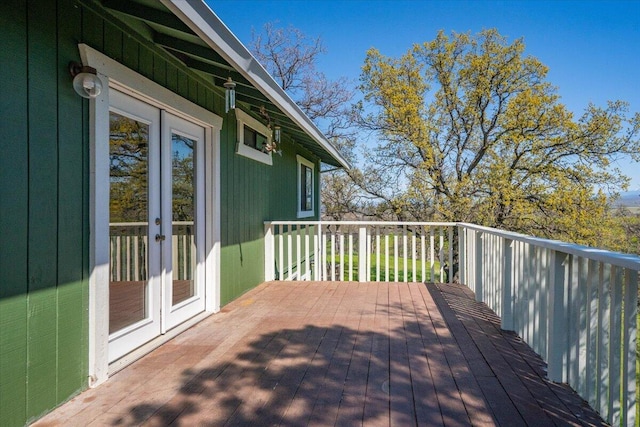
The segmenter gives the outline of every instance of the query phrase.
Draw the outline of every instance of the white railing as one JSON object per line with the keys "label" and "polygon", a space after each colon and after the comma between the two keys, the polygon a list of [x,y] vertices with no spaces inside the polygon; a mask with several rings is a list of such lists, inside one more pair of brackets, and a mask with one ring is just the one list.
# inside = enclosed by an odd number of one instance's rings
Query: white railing
{"label": "white railing", "polygon": [[[148,278],[147,273],[148,227],[147,222],[124,222],[120,223],[110,223],[110,281],[142,281]],[[196,260],[195,235],[193,222],[185,221],[174,221],[172,225],[172,234],[171,238],[172,250],[172,268],[174,280],[190,280],[195,270]]]}
{"label": "white railing", "polygon": [[458,232],[460,252],[460,278],[475,292],[477,300],[484,302],[502,318],[502,329],[513,330],[547,362],[549,380],[570,384],[606,420],[616,426],[634,426],[636,414],[636,334],[639,257],[555,241],[546,240],[469,224],[459,224]]}
{"label": "white railing", "polygon": [[401,222],[297,221],[274,221],[265,223],[265,280],[329,280],[362,281],[442,282],[453,275],[454,223]]}
{"label": "white railing", "polygon": [[464,223],[336,222],[273,221],[265,223],[265,280],[328,280],[449,282],[456,271],[460,281],[474,291],[477,299],[484,302],[500,316],[503,329],[514,331],[547,362],[549,380],[570,384],[606,420],[614,426],[634,426],[636,415],[636,335],[638,308],[638,276],[640,257],[532,237]]}

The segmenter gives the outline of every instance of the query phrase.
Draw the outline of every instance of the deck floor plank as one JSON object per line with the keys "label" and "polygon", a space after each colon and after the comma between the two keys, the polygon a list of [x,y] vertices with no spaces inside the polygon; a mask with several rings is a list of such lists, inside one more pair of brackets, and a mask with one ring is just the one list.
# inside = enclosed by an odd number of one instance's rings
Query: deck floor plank
{"label": "deck floor plank", "polygon": [[475,301],[473,293],[465,286],[412,283],[302,282],[270,282],[259,286],[112,377],[104,385],[86,391],[33,424],[37,426],[132,425],[162,426],[169,425],[289,426],[326,425],[349,426],[466,426],[607,425],[567,386],[546,381],[543,361],[513,333],[501,331],[498,317],[483,304]]}

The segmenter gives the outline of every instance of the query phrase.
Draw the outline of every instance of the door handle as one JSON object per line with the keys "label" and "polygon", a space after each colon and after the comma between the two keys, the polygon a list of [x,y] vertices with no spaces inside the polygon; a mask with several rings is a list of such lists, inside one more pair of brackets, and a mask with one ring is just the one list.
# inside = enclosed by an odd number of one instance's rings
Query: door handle
{"label": "door handle", "polygon": [[165,235],[157,234],[155,236],[155,241],[158,242],[164,241],[166,237]]}

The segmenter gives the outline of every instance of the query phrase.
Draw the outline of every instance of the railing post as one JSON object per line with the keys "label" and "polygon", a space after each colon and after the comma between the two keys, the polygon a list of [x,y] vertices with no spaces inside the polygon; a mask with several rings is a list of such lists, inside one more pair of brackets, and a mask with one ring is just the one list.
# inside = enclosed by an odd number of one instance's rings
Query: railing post
{"label": "railing post", "polygon": [[466,252],[467,248],[466,241],[466,229],[462,226],[458,226],[458,240],[459,238],[457,257],[458,255],[458,275],[460,283],[468,286],[469,282],[466,276],[467,272],[466,259]]}
{"label": "railing post", "polygon": [[367,280],[368,251],[367,250],[367,231],[366,226],[360,224],[359,228],[358,255],[358,278],[359,282],[366,282]]}
{"label": "railing post", "polygon": [[567,300],[566,295],[569,277],[569,255],[555,250],[553,254],[551,280],[549,292],[549,327],[548,331],[549,335],[548,356],[548,375],[550,380],[556,382],[567,382],[567,377],[566,361],[567,355],[567,335],[568,323],[567,319],[568,313]]}
{"label": "railing post", "polygon": [[316,226],[316,231],[313,238],[314,244],[313,248],[314,252],[314,261],[315,259],[314,268],[314,276],[313,280],[322,280],[323,276],[322,272],[324,271],[324,261],[322,245],[322,223],[319,222]]}
{"label": "railing post", "polygon": [[626,426],[629,427],[635,426],[636,420],[636,363],[637,357],[636,352],[638,304],[638,271],[628,269],[625,271],[624,322],[623,329],[624,333],[623,338],[623,356],[622,367],[623,371],[622,386],[622,419],[626,421]]}
{"label": "railing post", "polygon": [[265,235],[264,239],[265,251],[265,263],[264,267],[265,281],[271,281],[275,280],[275,241],[273,233],[273,226],[270,222],[265,224]]}
{"label": "railing post", "polygon": [[502,307],[501,328],[505,330],[514,331],[513,310],[514,312],[513,284],[514,280],[513,275],[513,240],[509,239],[503,239],[503,253],[502,260],[503,264],[502,275],[503,281],[502,290]]}
{"label": "railing post", "polygon": [[450,226],[448,230],[448,241],[449,245],[448,262],[448,278],[447,283],[454,283],[454,256],[453,251],[454,241],[453,237],[454,233],[453,234],[454,227]]}
{"label": "railing post", "polygon": [[483,232],[476,232],[475,241],[476,250],[475,251],[475,271],[474,290],[476,298],[476,301],[482,302],[484,297],[483,292],[483,273],[484,269],[483,262]]}

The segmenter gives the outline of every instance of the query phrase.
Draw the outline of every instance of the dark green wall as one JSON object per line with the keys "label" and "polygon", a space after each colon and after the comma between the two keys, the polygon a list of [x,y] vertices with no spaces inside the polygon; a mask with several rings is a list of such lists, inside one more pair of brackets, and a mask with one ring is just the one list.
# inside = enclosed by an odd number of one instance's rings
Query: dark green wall
{"label": "dark green wall", "polygon": [[[297,153],[312,161],[314,157],[299,145],[287,142],[285,135],[282,147],[282,157],[274,153],[272,167],[236,154],[236,134],[235,121],[225,119],[225,131],[223,137],[227,139],[222,145],[221,153],[223,161],[221,169],[222,181],[222,211],[221,302],[225,304],[260,283],[264,280],[264,220],[296,220],[298,199],[297,190]],[[319,212],[319,164],[316,164],[315,208]],[[233,118],[233,113],[229,113],[229,119]],[[231,123],[228,129],[226,123]]]}
{"label": "dark green wall", "polygon": [[[8,1],[0,6],[0,130],[2,136],[0,160],[0,425],[21,425],[49,409],[84,387],[87,381],[88,170],[87,108],[69,85],[69,75],[65,72],[69,58],[77,58],[76,42],[81,22],[81,11],[68,2],[40,1]],[[55,25],[57,21],[67,22],[64,26]]]}
{"label": "dark green wall", "polygon": [[296,152],[314,160],[297,145],[284,143],[284,156],[274,156],[274,166],[267,166],[235,154],[235,121],[233,113],[223,114],[223,97],[208,84],[138,35],[91,3],[62,0],[6,0],[0,3],[0,164],[0,426],[18,426],[40,416],[84,389],[87,385],[88,359],[89,149],[88,102],[75,94],[67,69],[69,61],[80,61],[77,43],[85,43],[197,104],[225,118],[221,139],[222,304],[225,304],[263,281],[263,221],[273,219],[296,219]]}

